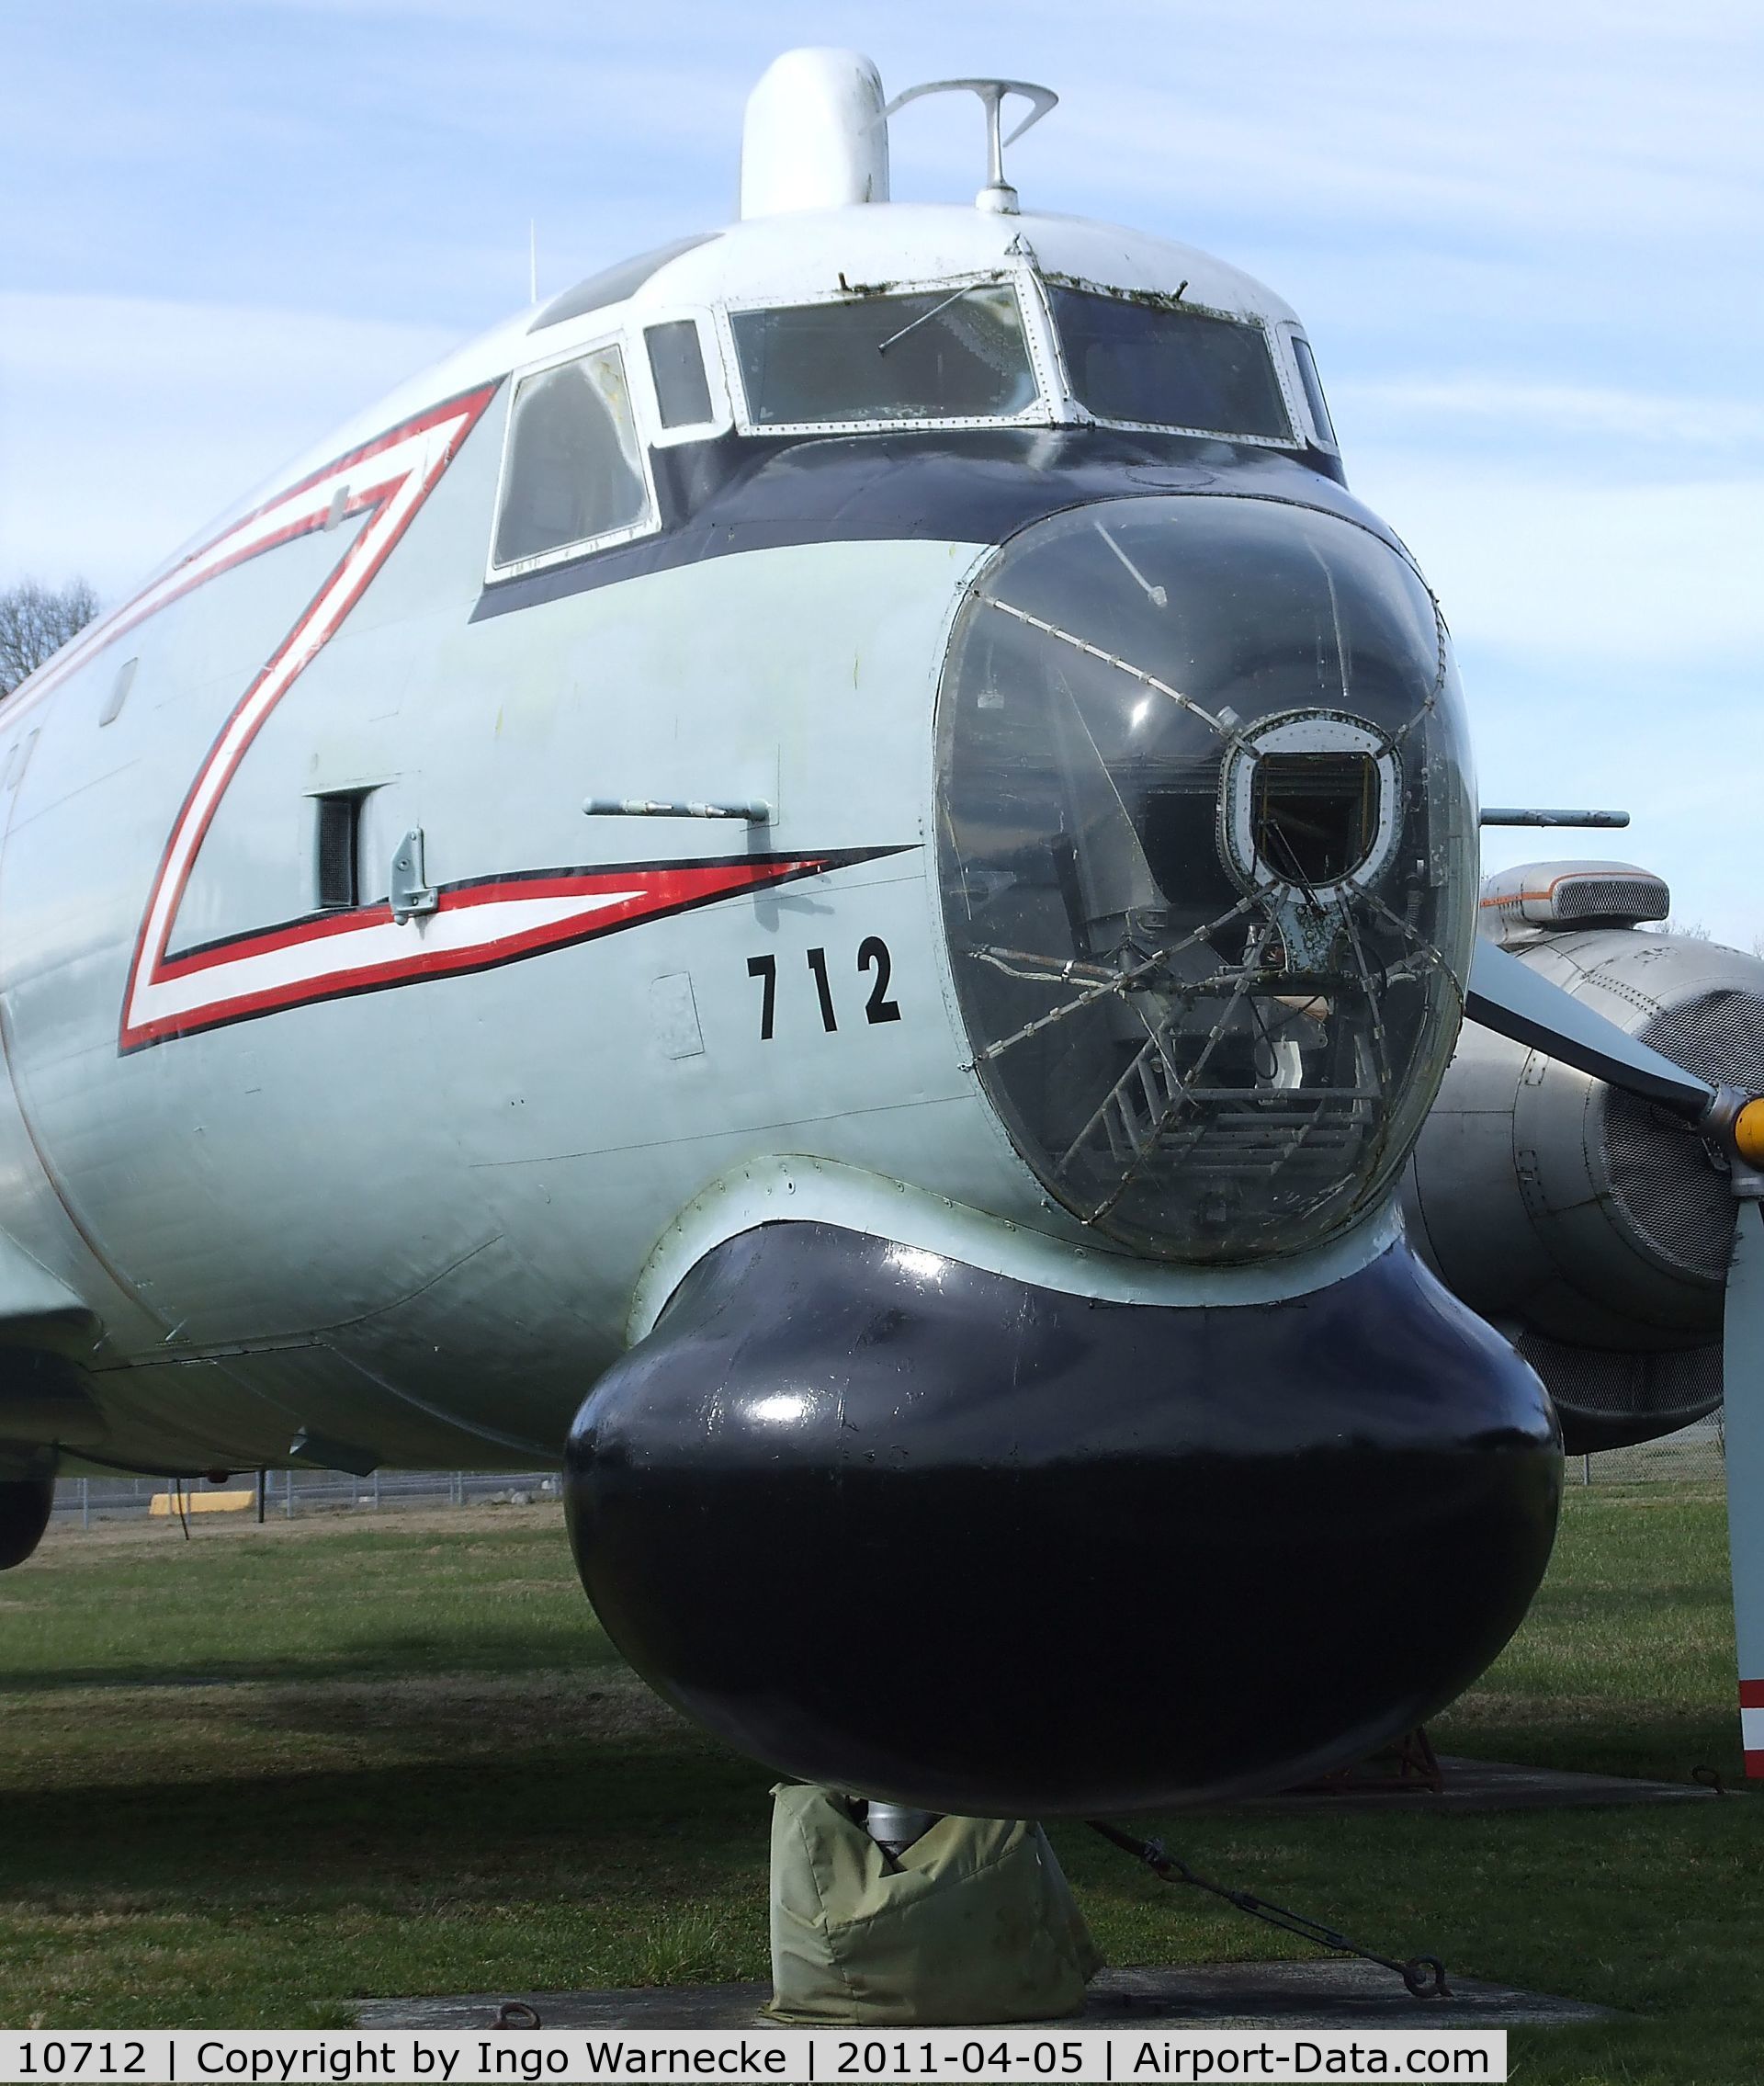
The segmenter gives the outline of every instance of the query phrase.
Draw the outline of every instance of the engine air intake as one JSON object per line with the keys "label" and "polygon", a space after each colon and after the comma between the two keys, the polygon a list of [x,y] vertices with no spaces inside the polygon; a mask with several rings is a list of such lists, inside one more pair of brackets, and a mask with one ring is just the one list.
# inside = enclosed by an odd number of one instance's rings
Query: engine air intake
{"label": "engine air intake", "polygon": [[1521,865],[1489,876],[1483,882],[1481,904],[1485,931],[1493,930],[1500,940],[1537,927],[1584,926],[1632,926],[1666,918],[1671,908],[1670,890],[1662,879],[1635,866],[1609,862],[1561,861]]}

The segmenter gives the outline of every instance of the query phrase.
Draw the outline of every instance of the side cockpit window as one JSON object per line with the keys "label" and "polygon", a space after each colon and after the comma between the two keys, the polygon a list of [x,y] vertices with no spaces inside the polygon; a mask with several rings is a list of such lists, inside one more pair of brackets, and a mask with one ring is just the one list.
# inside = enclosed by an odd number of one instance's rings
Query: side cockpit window
{"label": "side cockpit window", "polygon": [[1302,334],[1292,335],[1292,346],[1315,436],[1321,444],[1332,448],[1339,444],[1322,388],[1311,346]]}
{"label": "side cockpit window", "polygon": [[610,344],[521,380],[515,391],[506,447],[492,559],[494,571],[506,575],[582,549],[626,539],[654,527],[654,504],[631,408],[622,354]]}

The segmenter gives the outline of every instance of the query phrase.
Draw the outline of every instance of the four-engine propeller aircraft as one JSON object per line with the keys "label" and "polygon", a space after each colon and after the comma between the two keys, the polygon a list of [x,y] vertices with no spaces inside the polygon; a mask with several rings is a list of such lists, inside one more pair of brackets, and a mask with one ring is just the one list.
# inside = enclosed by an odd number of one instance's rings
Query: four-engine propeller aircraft
{"label": "four-engine propeller aircraft", "polygon": [[[978,80],[991,163],[976,207],[888,202],[889,108],[867,60],[820,51],[781,59],[749,103],[741,221],[607,270],[419,378],[219,523],[0,708],[0,1563],[28,1555],[64,1461],[167,1473],[294,1464],[517,1467],[568,1455],[571,1530],[584,1582],[619,1647],[673,1700],[778,1768],[867,1795],[982,1817],[1134,1808],[1284,1784],[1358,1757],[1458,1694],[1515,1628],[1546,1564],[1561,1483],[1555,1391],[1575,1441],[1634,1438],[1716,1402],[1722,1284],[1741,1211],[1725,1370],[1734,1484],[1764,1485],[1754,1358],[1763,1342],[1764,967],[1639,930],[1665,911],[1641,872],[1565,865],[1479,899],[1476,800],[1446,624],[1402,542],[1350,492],[1304,325],[1269,289],[1194,249],[1021,206],[1004,176],[1000,105],[1046,90]],[[1764,1719],[1764,1571],[1756,1515],[1735,1514],[1745,1700]]]}

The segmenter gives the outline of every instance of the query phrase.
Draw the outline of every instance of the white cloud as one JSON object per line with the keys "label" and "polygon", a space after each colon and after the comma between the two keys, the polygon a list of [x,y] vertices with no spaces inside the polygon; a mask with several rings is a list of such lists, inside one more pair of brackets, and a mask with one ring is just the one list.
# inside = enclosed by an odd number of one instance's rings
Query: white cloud
{"label": "white cloud", "polygon": [[436,329],[299,313],[96,296],[0,296],[0,574],[27,571],[54,581],[79,572],[112,599],[208,520],[337,423],[455,344]]}
{"label": "white cloud", "polygon": [[1411,450],[1356,452],[1352,471],[1353,488],[1398,530],[1428,573],[1459,642],[1527,652],[1543,661],[1598,659],[1690,666],[1764,650],[1764,590],[1758,583],[1764,546],[1764,476],[1666,483],[1584,484],[1562,476],[1539,476],[1521,458],[1506,470]]}
{"label": "white cloud", "polygon": [[1363,436],[1375,440],[1385,428],[1401,425],[1412,436],[1420,422],[1437,436],[1451,437],[1454,420],[1478,422],[1478,433],[1510,434],[1521,440],[1595,435],[1618,436],[1631,442],[1663,443],[1724,449],[1764,439],[1764,402],[1750,399],[1654,392],[1615,386],[1524,380],[1469,373],[1453,377],[1347,380],[1329,387],[1338,419],[1356,421]]}

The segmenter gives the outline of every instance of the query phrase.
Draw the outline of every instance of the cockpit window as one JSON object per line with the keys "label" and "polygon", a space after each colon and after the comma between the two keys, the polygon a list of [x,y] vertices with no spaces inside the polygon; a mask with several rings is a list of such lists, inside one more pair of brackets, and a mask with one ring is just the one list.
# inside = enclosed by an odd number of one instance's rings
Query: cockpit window
{"label": "cockpit window", "polygon": [[1261,326],[1165,304],[1149,304],[1051,284],[1052,308],[1075,396],[1097,418],[1290,442],[1293,436],[1265,333]]}
{"label": "cockpit window", "polygon": [[750,423],[755,426],[999,418],[1018,415],[1035,402],[1038,394],[1015,289],[1006,283],[734,312],[729,321],[746,393]]}
{"label": "cockpit window", "polygon": [[644,330],[661,423],[664,429],[702,425],[713,419],[713,410],[697,328],[691,320],[667,322]]}
{"label": "cockpit window", "polygon": [[498,570],[518,568],[582,544],[636,534],[653,524],[652,504],[642,465],[620,351],[610,345],[522,380],[513,405],[492,563]]}
{"label": "cockpit window", "polygon": [[1332,447],[1337,446],[1337,439],[1310,345],[1305,336],[1295,334],[1291,340],[1313,427],[1318,440]]}

